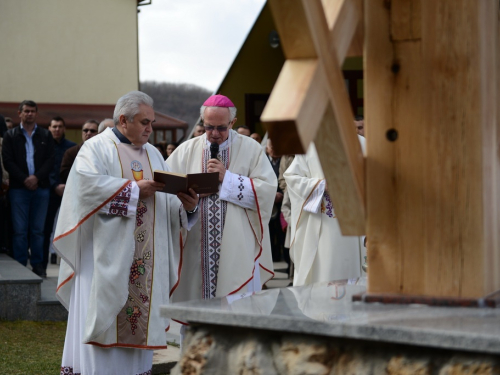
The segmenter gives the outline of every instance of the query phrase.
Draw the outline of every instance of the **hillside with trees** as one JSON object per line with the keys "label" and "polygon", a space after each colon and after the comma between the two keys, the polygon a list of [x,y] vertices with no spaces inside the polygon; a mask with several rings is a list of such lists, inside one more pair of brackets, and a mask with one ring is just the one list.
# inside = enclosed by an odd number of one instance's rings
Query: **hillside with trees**
{"label": "hillside with trees", "polygon": [[156,111],[160,112],[187,122],[191,126],[199,119],[199,108],[203,103],[212,93],[207,89],[191,84],[168,83],[152,81],[140,82],[140,90],[146,93],[152,97],[154,101],[154,107]]}

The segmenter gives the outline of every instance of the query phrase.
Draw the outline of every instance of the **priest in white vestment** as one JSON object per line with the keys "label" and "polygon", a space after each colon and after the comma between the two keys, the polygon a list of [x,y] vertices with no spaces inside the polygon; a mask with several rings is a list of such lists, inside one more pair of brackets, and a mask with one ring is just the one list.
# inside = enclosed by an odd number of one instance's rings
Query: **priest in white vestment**
{"label": "priest in white vestment", "polygon": [[76,158],[68,178],[55,235],[54,246],[62,258],[56,295],[69,311],[68,324],[60,374],[95,374],[122,375],[151,374],[153,349],[166,348],[166,332],[169,326],[168,320],[160,316],[160,305],[168,304],[170,294],[177,281],[179,253],[178,242],[180,226],[190,229],[199,216],[195,212],[199,197],[193,192],[176,196],[158,192],[165,185],[152,180],[154,169],[167,170],[167,166],[158,150],[147,142],[152,130],[154,119],[153,100],[144,93],[133,91],[119,99],[114,112],[115,127],[108,129],[84,143]]}
{"label": "priest in white vestment", "polygon": [[[311,144],[306,155],[297,155],[292,163],[284,174],[287,185],[287,190],[291,203],[291,234],[290,257],[294,264],[294,275],[293,286],[300,286],[325,281],[355,278],[361,276],[363,272],[361,268],[364,250],[360,238],[356,236],[342,236],[332,200],[326,188],[326,182],[314,144]],[[365,139],[358,136],[363,149]]]}
{"label": "priest in white vestment", "polygon": [[[239,293],[246,293],[261,290],[263,284],[273,277],[273,269],[268,228],[277,186],[277,179],[269,162],[260,145],[249,137],[241,135],[231,129],[236,121],[236,109],[231,101],[223,95],[215,95],[206,100],[200,111],[206,131],[202,136],[190,140],[180,145],[166,161],[172,171],[180,173],[196,173],[219,172],[219,192],[208,196],[200,196],[199,211],[199,219],[191,231],[182,233],[182,255],[179,284],[173,295],[173,301],[183,301],[195,299],[207,299]],[[210,148],[212,143],[218,145],[217,158],[211,158]]]}

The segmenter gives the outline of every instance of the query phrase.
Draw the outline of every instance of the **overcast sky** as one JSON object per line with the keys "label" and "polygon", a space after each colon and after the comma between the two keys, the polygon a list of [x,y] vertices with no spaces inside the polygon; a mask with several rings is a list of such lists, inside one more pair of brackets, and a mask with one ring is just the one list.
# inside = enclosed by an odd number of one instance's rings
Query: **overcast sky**
{"label": "overcast sky", "polygon": [[139,45],[140,81],[153,80],[162,82],[191,83],[213,91],[217,89],[234,59],[264,4],[265,0],[153,0],[151,5],[139,7]]}

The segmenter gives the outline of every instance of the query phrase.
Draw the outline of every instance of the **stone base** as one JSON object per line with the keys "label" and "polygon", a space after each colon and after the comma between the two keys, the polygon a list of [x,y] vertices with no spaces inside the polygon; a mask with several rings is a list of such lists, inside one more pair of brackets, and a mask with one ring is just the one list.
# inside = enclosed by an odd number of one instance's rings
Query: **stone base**
{"label": "stone base", "polygon": [[407,345],[386,344],[382,342],[327,337],[230,327],[203,324],[190,327],[185,338],[180,360],[170,374],[282,374],[369,375],[431,375],[500,374],[500,361],[499,356],[442,349],[436,349]]}
{"label": "stone base", "polygon": [[58,301],[51,301],[47,302],[43,301],[38,301],[37,306],[37,321],[67,321],[68,317],[68,312],[62,304]]}
{"label": "stone base", "polygon": [[56,298],[57,278],[58,268],[54,270],[53,265],[49,265],[48,271],[53,275],[43,279],[32,272],[29,268],[22,265],[13,259],[4,254],[0,254],[0,302],[0,319],[11,320],[52,321],[66,321],[68,316],[68,312]]}
{"label": "stone base", "polygon": [[37,320],[37,301],[40,299],[42,278],[36,275],[26,267],[4,254],[0,254],[0,319],[11,320]]}
{"label": "stone base", "polygon": [[37,302],[40,297],[40,283],[22,283],[12,284],[0,283],[0,310],[0,319],[11,320],[37,320]]}

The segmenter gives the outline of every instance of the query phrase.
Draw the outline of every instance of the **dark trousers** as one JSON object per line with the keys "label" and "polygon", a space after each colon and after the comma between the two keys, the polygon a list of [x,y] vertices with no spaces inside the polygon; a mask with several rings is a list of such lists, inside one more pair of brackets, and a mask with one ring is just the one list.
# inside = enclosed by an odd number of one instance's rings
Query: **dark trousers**
{"label": "dark trousers", "polygon": [[49,260],[49,250],[51,245],[50,240],[53,229],[55,218],[57,211],[61,204],[62,197],[59,197],[56,193],[51,193],[47,211],[47,214],[45,222],[44,234],[43,253],[43,266],[46,271]]}
{"label": "dark trousers", "polygon": [[41,266],[43,262],[43,251],[44,227],[49,199],[49,189],[39,188],[35,190],[21,189],[9,189],[9,197],[11,205],[11,210],[13,229],[13,251],[14,259],[26,266],[28,258],[28,244],[31,250],[31,254],[30,263],[32,267],[37,266]]}
{"label": "dark trousers", "polygon": [[270,220],[269,225],[269,231],[270,235],[272,256],[273,262],[278,262],[282,260],[284,249],[284,245],[286,234],[282,229],[279,216],[278,214],[277,217]]}
{"label": "dark trousers", "polygon": [[284,247],[283,250],[283,256],[284,260],[287,264],[287,273],[290,277],[290,269],[291,261],[289,251],[291,250],[288,248]]}
{"label": "dark trousers", "polygon": [[0,252],[8,253],[6,254],[12,257],[12,225],[10,205],[9,201],[5,195],[0,198]]}

